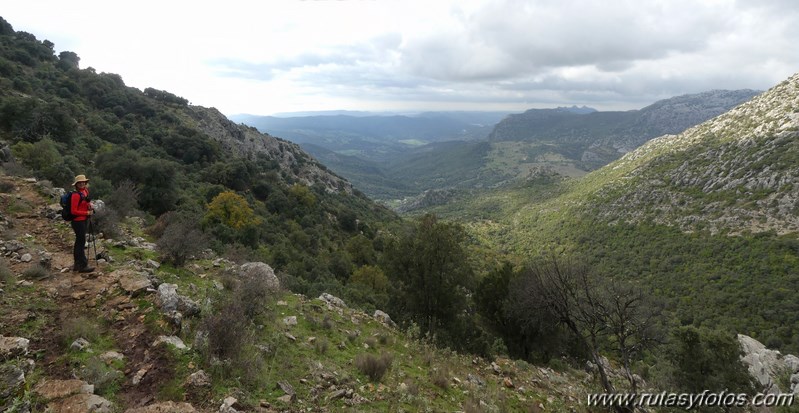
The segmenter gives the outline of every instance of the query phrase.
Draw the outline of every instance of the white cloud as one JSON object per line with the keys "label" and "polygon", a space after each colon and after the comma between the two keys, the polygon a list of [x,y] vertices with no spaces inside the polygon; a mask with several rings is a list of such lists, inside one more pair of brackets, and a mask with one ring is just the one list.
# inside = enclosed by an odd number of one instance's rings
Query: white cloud
{"label": "white cloud", "polygon": [[34,0],[5,4],[2,16],[16,28],[54,42],[57,50],[72,50],[81,57],[81,66],[120,74],[129,86],[166,89],[202,106],[214,106],[228,114],[334,109],[373,110],[475,109],[521,111],[531,107],[584,104],[601,109],[637,109],[662,98],[714,89],[767,89],[799,70],[799,54],[794,52],[799,36],[799,6],[792,1],[678,0],[601,1],[597,0],[499,0],[251,1],[237,0],[212,4],[192,2],[143,0],[119,5],[98,1]]}

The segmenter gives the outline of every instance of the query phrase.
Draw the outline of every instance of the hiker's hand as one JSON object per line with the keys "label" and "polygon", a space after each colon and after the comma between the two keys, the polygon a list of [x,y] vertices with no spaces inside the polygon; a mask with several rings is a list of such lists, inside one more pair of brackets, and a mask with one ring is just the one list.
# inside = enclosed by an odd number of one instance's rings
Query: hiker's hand
{"label": "hiker's hand", "polygon": [[94,214],[94,210],[88,210],[87,213],[88,216],[90,216]]}

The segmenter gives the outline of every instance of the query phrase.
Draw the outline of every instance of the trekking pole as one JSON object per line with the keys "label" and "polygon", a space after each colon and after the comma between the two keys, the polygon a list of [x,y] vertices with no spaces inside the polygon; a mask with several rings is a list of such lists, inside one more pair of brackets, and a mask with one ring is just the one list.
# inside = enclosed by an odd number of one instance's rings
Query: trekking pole
{"label": "trekking pole", "polygon": [[96,236],[94,232],[94,228],[91,217],[90,215],[88,218],[88,223],[89,231],[91,235],[91,242],[94,248],[95,267],[97,268],[99,265],[97,256],[96,241]]}

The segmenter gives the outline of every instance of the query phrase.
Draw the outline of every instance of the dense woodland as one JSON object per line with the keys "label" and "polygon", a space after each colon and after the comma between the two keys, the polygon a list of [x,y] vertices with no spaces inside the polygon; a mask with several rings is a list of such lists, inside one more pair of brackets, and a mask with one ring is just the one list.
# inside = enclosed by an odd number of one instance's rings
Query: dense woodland
{"label": "dense woodland", "polygon": [[[103,231],[112,237],[115,223],[128,214],[144,217],[164,259],[177,268],[208,247],[234,261],[264,261],[276,269],[286,289],[314,297],[326,291],[366,310],[383,309],[404,328],[409,328],[445,347],[489,357],[501,353],[535,362],[581,367],[587,359],[600,366],[603,355],[628,372],[630,387],[636,387],[635,373],[662,389],[752,390],[737,356],[734,332],[767,334],[769,346],[799,349],[799,339],[785,313],[758,312],[762,324],[750,324],[740,313],[725,319],[711,312],[737,308],[758,310],[757,303],[748,303],[744,293],[752,280],[737,277],[738,271],[750,271],[753,267],[786,264],[757,261],[761,255],[796,254],[796,240],[768,239],[741,242],[730,239],[721,244],[656,228],[647,231],[620,226],[599,231],[585,227],[574,251],[511,258],[504,264],[505,252],[481,252],[492,259],[474,265],[479,242],[459,225],[429,215],[406,221],[358,193],[328,192],[320,185],[307,186],[290,178],[274,160],[264,157],[250,161],[226,152],[212,139],[176,116],[189,106],[187,100],[162,90],[127,88],[121,76],[79,67],[79,55],[65,51],[55,56],[53,43],[14,29],[0,18],[0,138],[6,142],[4,169],[7,174],[30,175],[66,188],[76,174],[89,175],[93,198],[107,200],[108,208],[96,218]],[[723,253],[729,259],[727,266],[704,268],[705,280],[693,278],[699,256]],[[728,286],[707,292],[711,298],[703,304],[683,300],[698,300],[708,283]],[[775,288],[767,294],[789,294],[785,288]],[[619,296],[632,298],[632,303],[619,303]],[[719,321],[711,329],[705,319]],[[646,260],[650,271],[637,266]],[[674,254],[678,242],[683,252]],[[602,382],[608,390],[615,384]]]}

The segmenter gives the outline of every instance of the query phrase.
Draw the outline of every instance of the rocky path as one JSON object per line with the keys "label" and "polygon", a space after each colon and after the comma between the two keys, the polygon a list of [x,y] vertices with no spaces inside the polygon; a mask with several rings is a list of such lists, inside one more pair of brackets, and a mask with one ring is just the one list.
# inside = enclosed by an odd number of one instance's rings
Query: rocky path
{"label": "rocky path", "polygon": [[[57,198],[42,193],[49,190],[34,180],[0,176],[10,190],[0,195],[0,213],[3,219],[1,248],[6,269],[14,277],[4,280],[0,292],[0,359],[2,377],[16,376],[13,380],[0,379],[0,411],[18,403],[15,411],[41,411],[43,407],[52,412],[190,412],[201,411],[186,403],[154,403],[163,384],[172,379],[172,368],[165,346],[152,346],[157,338],[144,326],[145,310],[140,310],[137,300],[148,300],[151,295],[138,295],[152,286],[141,276],[142,268],[134,263],[111,266],[101,260],[96,271],[89,274],[72,273],[71,247],[73,236],[69,225],[55,216],[56,205],[49,205]],[[75,324],[75,320],[93,320],[113,338],[115,351],[99,356],[109,364],[125,365],[117,374],[125,375],[112,401],[95,394],[93,383],[77,380],[75,371],[84,366],[70,365],[66,354],[83,346],[78,340],[71,343],[65,342],[65,325]],[[25,387],[34,393],[34,397],[25,397]],[[24,404],[30,398],[43,405]],[[97,241],[97,248],[102,251],[101,243]]]}

